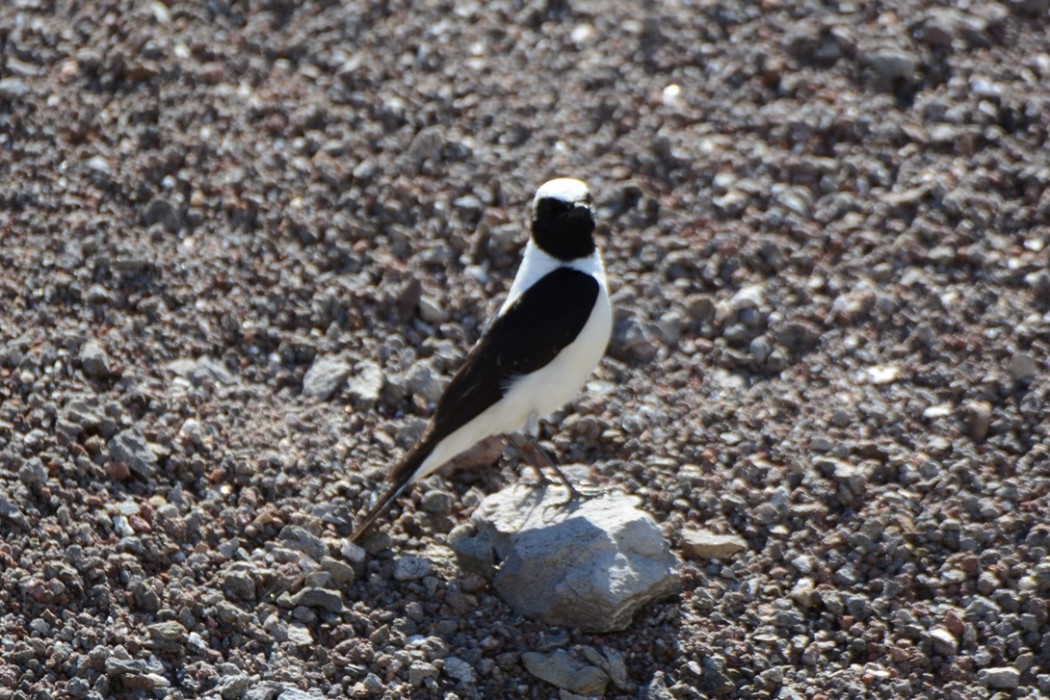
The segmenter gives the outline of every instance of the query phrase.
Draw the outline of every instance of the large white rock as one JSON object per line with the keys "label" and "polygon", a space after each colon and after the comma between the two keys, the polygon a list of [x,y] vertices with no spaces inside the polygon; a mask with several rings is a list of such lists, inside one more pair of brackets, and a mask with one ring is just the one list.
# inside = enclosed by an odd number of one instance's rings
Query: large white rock
{"label": "large white rock", "polygon": [[545,622],[597,633],[624,630],[641,607],[677,592],[680,586],[679,563],[653,517],[638,508],[638,498],[615,493],[566,504],[567,491],[559,486],[536,487],[519,484],[489,496],[481,504],[473,516],[478,532],[477,538],[458,537],[452,546],[458,551],[471,551],[477,563],[477,545],[489,542],[497,565],[492,583],[502,598],[518,612]]}

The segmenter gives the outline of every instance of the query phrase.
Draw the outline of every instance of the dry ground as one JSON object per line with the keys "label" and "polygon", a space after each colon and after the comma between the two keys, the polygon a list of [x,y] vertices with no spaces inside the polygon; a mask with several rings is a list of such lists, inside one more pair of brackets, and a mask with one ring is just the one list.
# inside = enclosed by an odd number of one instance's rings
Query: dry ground
{"label": "dry ground", "polygon": [[[1017,698],[1050,694],[1048,439],[1050,22],[1046,0],[978,3],[665,2],[193,2],[8,0],[0,12],[0,698],[209,697],[293,700],[295,688],[329,697],[554,697],[558,691],[525,671],[522,652],[563,648],[584,659],[590,647],[622,659],[626,675],[608,697]],[[686,523],[746,538],[748,550],[726,561],[686,561],[682,596],[649,608],[626,633],[597,637],[517,618],[480,579],[460,574],[443,542],[484,494],[518,477],[515,462],[427,482],[440,495],[411,503],[389,529],[391,547],[348,572],[338,530],[321,522],[340,503],[354,513],[429,413],[429,402],[497,306],[513,275],[533,188],[554,174],[585,178],[597,195],[619,322],[609,355],[588,389],[545,433],[562,462],[585,462],[602,484],[641,495],[674,544]],[[343,600],[280,608],[265,593],[328,554]],[[344,362],[352,382],[324,401],[302,395],[304,375],[317,361]],[[393,576],[398,556],[427,557],[429,575],[402,581]],[[378,365],[385,385],[376,402],[370,393]]]}

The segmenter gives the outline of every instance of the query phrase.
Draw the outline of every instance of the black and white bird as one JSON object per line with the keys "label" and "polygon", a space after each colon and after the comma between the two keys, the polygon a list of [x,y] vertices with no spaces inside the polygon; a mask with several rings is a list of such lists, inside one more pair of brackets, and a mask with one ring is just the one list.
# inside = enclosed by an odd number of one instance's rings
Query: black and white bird
{"label": "black and white bird", "polygon": [[485,438],[501,434],[539,470],[541,466],[553,467],[574,496],[578,493],[535,443],[539,421],[573,399],[596,368],[610,340],[612,314],[603,261],[593,239],[595,223],[588,187],[578,179],[558,178],[541,185],[532,204],[531,236],[506,300],[445,390],[420,440],[388,474],[389,487],[359,522],[350,540],[357,540],[413,484]]}

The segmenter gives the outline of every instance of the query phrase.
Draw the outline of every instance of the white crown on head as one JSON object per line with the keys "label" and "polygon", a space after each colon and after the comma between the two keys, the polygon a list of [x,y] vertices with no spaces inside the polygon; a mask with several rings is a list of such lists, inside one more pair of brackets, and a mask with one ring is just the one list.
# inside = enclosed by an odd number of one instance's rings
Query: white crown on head
{"label": "white crown on head", "polygon": [[577,203],[586,202],[589,196],[589,191],[587,185],[578,179],[570,178],[558,178],[547,181],[537,191],[533,202],[534,206],[542,199],[553,199],[569,203]]}

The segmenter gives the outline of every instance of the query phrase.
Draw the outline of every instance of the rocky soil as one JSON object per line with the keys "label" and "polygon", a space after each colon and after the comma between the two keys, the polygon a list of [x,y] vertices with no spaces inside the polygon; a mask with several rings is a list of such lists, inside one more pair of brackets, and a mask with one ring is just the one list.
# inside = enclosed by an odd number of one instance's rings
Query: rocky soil
{"label": "rocky soil", "polygon": [[[383,2],[9,0],[0,9],[0,698],[551,698],[581,692],[628,698],[1032,698],[1050,695],[1050,439],[1046,414],[1050,396],[1050,11],[1046,0],[959,3],[515,1]],[[597,636],[516,617],[481,577],[458,570],[446,539],[485,495],[520,478],[517,460],[488,449],[468,469],[431,479],[397,513],[368,556],[348,546],[337,520],[362,508],[382,473],[419,431],[444,383],[499,303],[515,270],[530,194],[555,174],[587,179],[596,195],[619,321],[609,355],[585,393],[544,429],[559,461],[582,463],[602,486],[641,496],[684,561],[682,593],[647,609],[626,632]]]}

